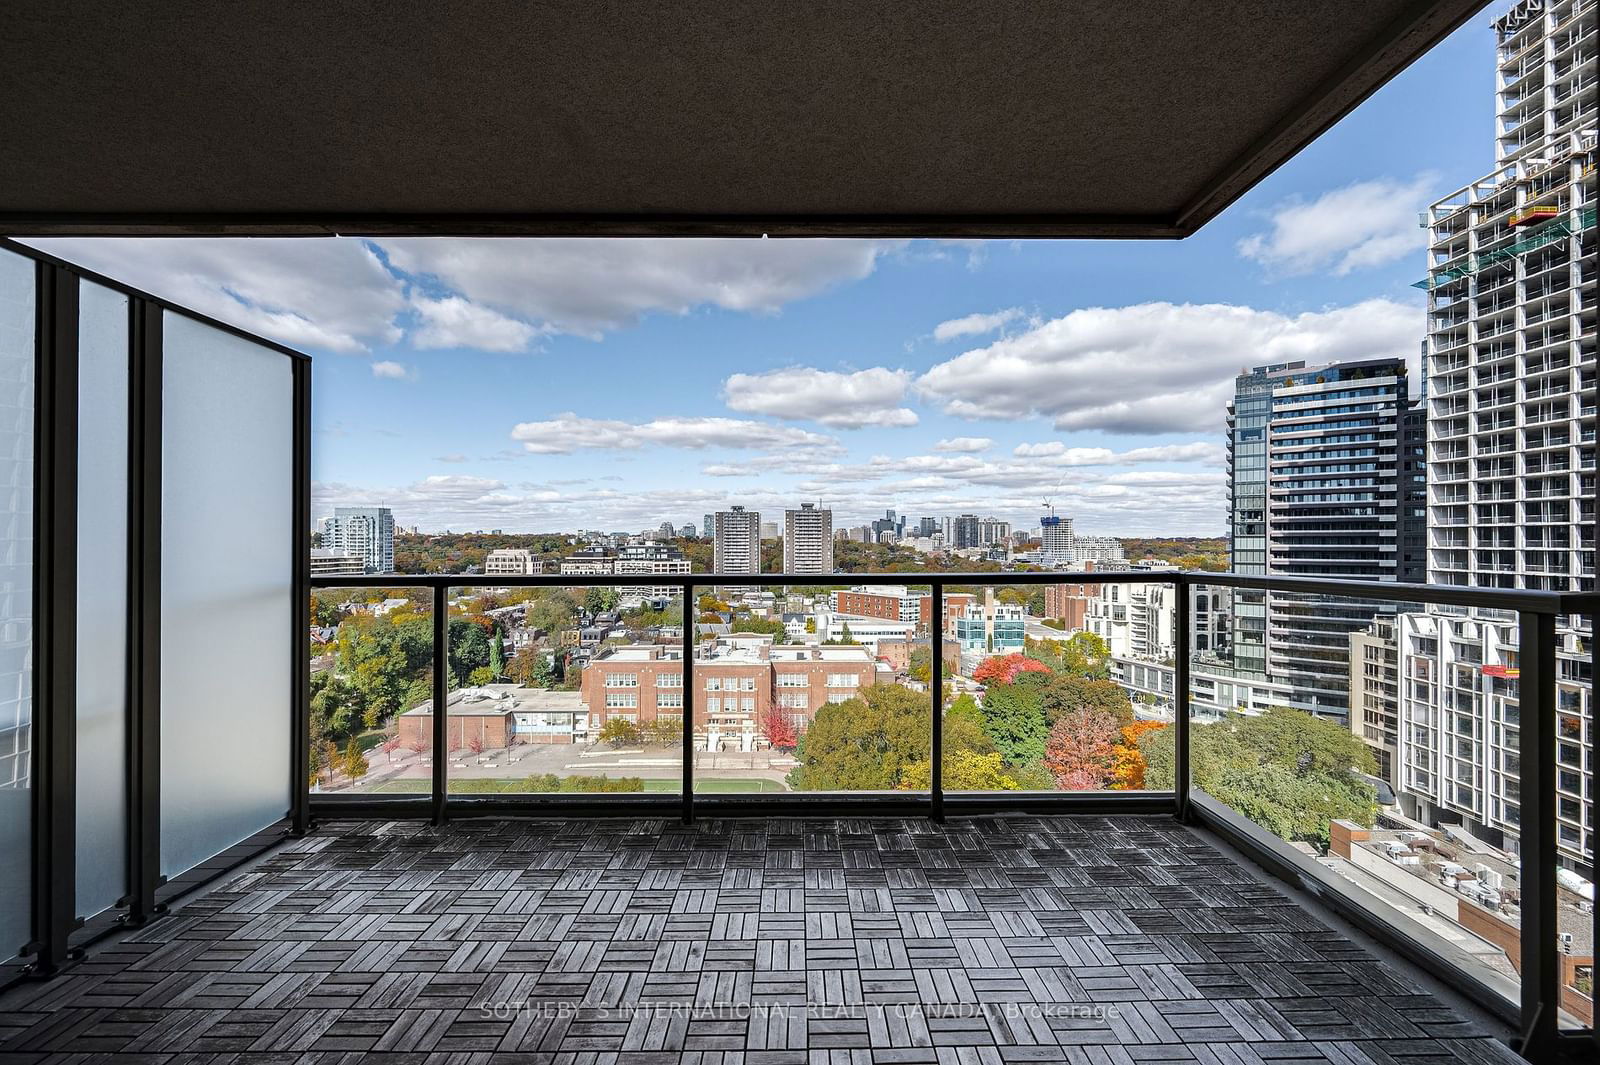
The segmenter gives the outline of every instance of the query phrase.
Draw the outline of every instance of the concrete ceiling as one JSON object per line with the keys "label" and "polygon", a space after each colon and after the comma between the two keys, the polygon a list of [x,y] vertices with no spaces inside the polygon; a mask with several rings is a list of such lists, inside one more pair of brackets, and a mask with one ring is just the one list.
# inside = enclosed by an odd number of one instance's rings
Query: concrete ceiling
{"label": "concrete ceiling", "polygon": [[879,0],[804,3],[587,0],[403,0],[312,4],[173,0],[148,5],[59,0],[11,7],[0,19],[0,130],[0,233],[464,234],[691,234],[1183,237],[1198,228],[1477,10],[1485,0],[1141,0],[1123,3]]}

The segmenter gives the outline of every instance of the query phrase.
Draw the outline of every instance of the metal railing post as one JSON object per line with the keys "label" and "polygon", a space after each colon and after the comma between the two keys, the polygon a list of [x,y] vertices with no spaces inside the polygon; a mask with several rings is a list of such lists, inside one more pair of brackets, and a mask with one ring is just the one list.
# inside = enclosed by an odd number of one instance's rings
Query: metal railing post
{"label": "metal railing post", "polygon": [[[166,909],[156,898],[162,879],[160,870],[161,736],[160,705],[161,551],[163,323],[161,307],[137,297],[129,302],[132,315],[130,332],[129,579],[128,688],[129,712],[128,811],[129,815],[127,925],[140,926]],[[296,632],[297,652],[303,654],[305,637]]]}
{"label": "metal railing post", "polygon": [[944,819],[943,784],[943,738],[942,733],[943,699],[943,620],[944,584],[936,580],[931,583],[930,608],[930,695],[932,714],[930,762],[930,815],[935,821]]}
{"label": "metal railing post", "polygon": [[1187,819],[1190,787],[1190,753],[1191,731],[1190,727],[1191,609],[1191,588],[1188,575],[1179,575],[1175,585],[1174,637],[1174,813],[1179,820]]}
{"label": "metal railing post", "polygon": [[33,827],[32,974],[50,976],[70,959],[69,937],[79,924],[76,915],[77,666],[79,362],[78,358],[79,292],[77,275],[57,265],[37,262],[35,301],[36,376],[34,422],[33,635],[32,813]]}
{"label": "metal railing post", "polygon": [[432,732],[433,753],[431,798],[433,824],[444,824],[448,781],[448,699],[449,687],[448,664],[448,585],[440,584],[433,588],[433,701]]}
{"label": "metal railing post", "polygon": [[1522,1055],[1531,1060],[1544,1060],[1553,1047],[1557,1032],[1560,991],[1557,948],[1558,924],[1556,872],[1555,731],[1555,618],[1552,614],[1523,611],[1519,613],[1518,688],[1521,921],[1521,1001]]}
{"label": "metal railing post", "polygon": [[[305,643],[305,624],[311,596],[310,579],[310,448],[311,366],[303,360],[292,362],[293,384],[293,559],[293,589],[292,638]],[[291,779],[290,832],[296,836],[303,836],[309,827],[309,795],[310,661],[302,646],[297,648],[294,659],[290,746],[291,756]]]}
{"label": "metal railing post", "polygon": [[694,815],[693,771],[694,749],[693,712],[694,708],[693,661],[695,646],[695,617],[693,597],[694,583],[686,580],[683,585],[683,616],[681,681],[682,701],[682,744],[681,817],[685,824],[691,823]]}

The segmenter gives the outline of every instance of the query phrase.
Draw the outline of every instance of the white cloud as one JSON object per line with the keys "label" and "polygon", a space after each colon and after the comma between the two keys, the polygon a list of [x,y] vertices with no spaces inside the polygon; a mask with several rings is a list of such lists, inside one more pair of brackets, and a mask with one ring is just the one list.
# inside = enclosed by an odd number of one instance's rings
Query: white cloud
{"label": "white cloud", "polygon": [[872,273],[880,257],[904,242],[861,240],[783,240],[660,238],[618,239],[559,238],[474,240],[427,238],[397,238],[378,242],[394,266],[409,273],[434,278],[464,298],[547,330],[593,337],[631,324],[649,312],[683,314],[705,305],[733,311],[772,312],[843,282],[859,280]]}
{"label": "white cloud", "polygon": [[733,374],[724,383],[723,396],[730,409],[741,412],[763,414],[790,420],[812,420],[831,427],[853,429],[866,426],[907,427],[918,423],[916,412],[896,405],[902,402],[913,378],[912,372],[878,367],[851,373],[825,371],[807,367],[792,367],[759,374]]}
{"label": "white cloud", "polygon": [[405,365],[394,361],[382,360],[373,362],[370,368],[374,377],[382,379],[399,380],[411,379],[414,375]]}
{"label": "white cloud", "polygon": [[586,418],[567,412],[547,421],[519,423],[511,432],[512,438],[522,443],[526,451],[539,454],[565,454],[580,450],[629,450],[648,446],[693,449],[710,447],[761,450],[836,450],[838,441],[831,437],[794,428],[753,421],[713,417],[662,418],[638,424],[623,421]]}
{"label": "white cloud", "polygon": [[222,238],[54,238],[29,241],[43,250],[245,329],[296,347],[354,353],[402,340],[405,310],[416,316],[411,341],[420,348],[472,347],[496,351],[524,351],[537,336],[559,332],[593,337],[631,324],[650,312],[685,314],[702,307],[773,314],[787,304],[871,274],[882,257],[907,242],[865,240],[397,238],[393,240]]}
{"label": "white cloud", "polygon": [[1012,452],[1018,457],[1051,460],[1054,464],[1067,466],[1132,464],[1158,462],[1197,462],[1220,463],[1226,457],[1222,445],[1199,441],[1186,444],[1163,445],[1133,449],[1125,452],[1116,452],[1109,448],[1069,447],[1059,441],[1049,441],[1044,443],[1018,445]]}
{"label": "white cloud", "polygon": [[935,341],[942,343],[962,337],[988,334],[1000,329],[1011,322],[1023,317],[1024,312],[1019,308],[1010,308],[1001,311],[990,313],[975,313],[942,322],[937,325],[932,334]]}
{"label": "white cloud", "polygon": [[1290,316],[1243,306],[1148,303],[1119,308],[1081,309],[935,365],[917,381],[917,389],[953,415],[977,419],[1051,418],[1058,430],[1098,429],[1117,432],[1221,431],[1234,376],[1245,366],[1299,360],[1314,364],[1382,356],[1416,356],[1422,325],[1421,308],[1375,298],[1355,305]]}
{"label": "white cloud", "polygon": [[466,348],[499,352],[516,352],[525,350],[538,332],[533,326],[457,296],[434,299],[419,296],[413,298],[411,305],[418,317],[419,325],[409,338],[415,347],[429,349]]}
{"label": "white cloud", "polygon": [[1378,266],[1421,253],[1426,243],[1426,233],[1418,224],[1418,214],[1432,198],[1433,178],[1424,174],[1409,183],[1386,179],[1358,183],[1327,192],[1311,202],[1292,200],[1278,205],[1273,214],[1271,231],[1250,236],[1239,242],[1238,253],[1284,274],[1299,275],[1327,269],[1339,277],[1358,269]]}
{"label": "white cloud", "polygon": [[994,445],[995,441],[987,437],[971,437],[963,436],[958,437],[942,439],[932,445],[934,451],[965,453],[975,453],[985,451]]}
{"label": "white cloud", "polygon": [[54,238],[29,241],[36,247],[181,305],[290,346],[340,352],[361,352],[376,344],[393,343],[402,335],[395,318],[405,307],[403,286],[362,241],[342,239],[142,238]]}

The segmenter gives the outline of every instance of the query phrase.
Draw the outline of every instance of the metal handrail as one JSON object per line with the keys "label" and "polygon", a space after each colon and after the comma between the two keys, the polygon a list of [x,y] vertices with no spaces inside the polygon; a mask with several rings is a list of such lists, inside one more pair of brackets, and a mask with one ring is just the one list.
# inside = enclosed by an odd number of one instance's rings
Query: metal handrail
{"label": "metal handrail", "polygon": [[331,588],[400,587],[420,588],[485,587],[532,587],[541,588],[671,586],[679,588],[848,585],[869,586],[1036,585],[1071,584],[1158,583],[1180,586],[1214,586],[1327,595],[1397,603],[1417,602],[1556,615],[1563,613],[1561,592],[1326,578],[1293,577],[1181,570],[1128,570],[1124,571],[1029,571],[990,573],[952,572],[903,573],[749,574],[694,573],[688,574],[568,574],[492,575],[465,573],[439,574],[324,574],[311,577],[311,586]]}

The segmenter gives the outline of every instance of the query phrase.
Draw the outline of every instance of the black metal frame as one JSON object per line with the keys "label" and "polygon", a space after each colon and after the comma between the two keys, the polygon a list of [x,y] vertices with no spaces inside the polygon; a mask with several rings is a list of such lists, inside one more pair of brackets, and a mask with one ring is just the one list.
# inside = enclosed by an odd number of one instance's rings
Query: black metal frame
{"label": "black metal frame", "polygon": [[[160,645],[163,315],[178,314],[293,359],[293,436],[284,450],[293,465],[295,535],[291,586],[294,646],[304,644],[304,605],[309,597],[310,430],[310,358],[305,354],[3,237],[0,248],[30,260],[35,270],[35,425],[33,557],[33,732],[30,783],[33,822],[31,936],[22,953],[26,964],[0,978],[0,985],[15,975],[48,977],[82,956],[83,946],[116,928],[140,925],[166,911],[169,900],[221,874],[305,824],[305,728],[310,664],[296,654],[296,700],[289,739],[295,777],[286,794],[286,818],[168,882],[160,870]],[[79,291],[86,281],[128,297],[128,462],[125,709],[126,719],[126,838],[125,893],[110,909],[87,919],[76,913],[77,835],[77,733],[76,722],[79,397]]]}

